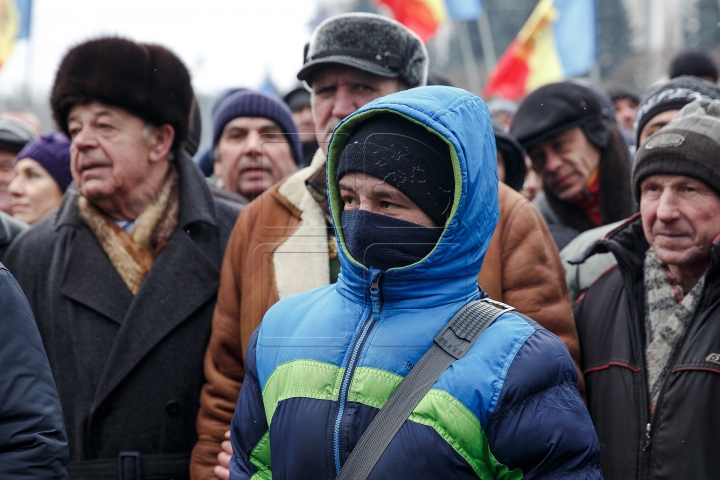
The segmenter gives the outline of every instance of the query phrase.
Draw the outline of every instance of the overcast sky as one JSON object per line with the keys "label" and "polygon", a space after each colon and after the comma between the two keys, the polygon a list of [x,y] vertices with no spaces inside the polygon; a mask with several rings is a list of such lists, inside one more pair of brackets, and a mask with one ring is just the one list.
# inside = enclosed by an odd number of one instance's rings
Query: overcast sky
{"label": "overcast sky", "polygon": [[0,71],[0,95],[15,95],[19,93],[25,80],[25,66],[28,59],[30,64],[28,79],[35,95],[46,95],[51,85],[57,65],[68,48],[81,41],[103,35],[118,34],[138,41],[160,43],[177,53],[190,69],[194,88],[201,93],[214,94],[229,86],[259,87],[267,73],[283,91],[294,86],[296,73],[302,65],[303,46],[310,36],[310,21],[316,16],[316,0],[38,0],[34,0],[30,43],[19,42],[11,58]]}

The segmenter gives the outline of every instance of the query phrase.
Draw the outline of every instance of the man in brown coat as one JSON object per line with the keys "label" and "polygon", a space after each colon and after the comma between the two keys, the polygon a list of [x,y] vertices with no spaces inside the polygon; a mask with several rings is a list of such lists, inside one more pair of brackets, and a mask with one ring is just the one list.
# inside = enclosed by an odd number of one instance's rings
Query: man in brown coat
{"label": "man in brown coat", "polygon": [[[266,191],[245,209],[234,228],[223,263],[218,301],[213,320],[213,329],[205,360],[205,373],[208,383],[203,387],[198,418],[198,440],[191,463],[191,477],[197,479],[228,478],[229,442],[224,443],[244,376],[244,359],[248,340],[267,310],[277,301],[290,295],[334,282],[340,269],[334,237],[328,218],[325,189],[325,148],[335,126],[345,117],[372,100],[399,90],[424,85],[427,77],[427,54],[420,40],[403,26],[387,18],[366,14],[348,14],[333,17],[318,26],[311,39],[304,66],[297,76],[311,87],[313,111],[320,148],[309,166]],[[561,338],[568,347],[576,363],[579,356],[577,337],[558,252],[540,215],[520,194],[501,183],[500,188],[501,217],[480,273],[481,286],[495,299],[509,302],[521,312],[528,314]],[[344,42],[364,45],[366,51],[350,50],[342,52]]]}

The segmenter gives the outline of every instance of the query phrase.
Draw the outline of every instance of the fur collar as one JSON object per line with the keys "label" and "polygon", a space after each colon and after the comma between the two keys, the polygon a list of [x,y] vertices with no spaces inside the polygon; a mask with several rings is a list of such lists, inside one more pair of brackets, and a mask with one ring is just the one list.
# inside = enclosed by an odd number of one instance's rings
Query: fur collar
{"label": "fur collar", "polygon": [[290,176],[278,189],[278,193],[300,212],[300,225],[286,240],[275,249],[272,257],[276,288],[280,300],[290,295],[329,284],[330,280],[328,233],[324,212],[309,192],[304,181],[325,167],[325,153],[319,148],[309,167],[301,170]]}
{"label": "fur collar", "polygon": [[84,197],[79,195],[78,204],[79,214],[93,233],[128,289],[135,295],[139,289],[156,256],[169,241],[177,225],[179,205],[178,194],[178,176],[176,168],[172,167],[155,201],[150,204],[140,216],[133,231],[128,235],[110,218],[101,212]]}

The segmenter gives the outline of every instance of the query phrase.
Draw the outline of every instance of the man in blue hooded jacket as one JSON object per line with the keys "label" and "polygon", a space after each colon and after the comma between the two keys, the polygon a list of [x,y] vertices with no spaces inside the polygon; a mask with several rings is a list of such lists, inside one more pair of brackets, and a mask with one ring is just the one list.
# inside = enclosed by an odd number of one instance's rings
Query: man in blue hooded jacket
{"label": "man in blue hooded jacket", "polygon": [[[430,347],[436,334],[464,305],[485,295],[477,286],[477,274],[499,217],[496,148],[487,109],[480,99],[466,91],[445,87],[423,87],[383,97],[366,105],[337,125],[329,146],[327,168],[329,204],[337,235],[342,269],[336,284],[288,297],[271,307],[250,341],[246,361],[247,372],[232,423],[231,478],[335,478],[368,425],[404,377]],[[578,394],[576,369],[563,342],[528,318],[516,313],[504,313],[484,333],[466,355],[447,369],[415,408],[379,460],[369,478],[429,479],[444,478],[518,478],[527,477],[600,478],[598,441],[589,416]]]}

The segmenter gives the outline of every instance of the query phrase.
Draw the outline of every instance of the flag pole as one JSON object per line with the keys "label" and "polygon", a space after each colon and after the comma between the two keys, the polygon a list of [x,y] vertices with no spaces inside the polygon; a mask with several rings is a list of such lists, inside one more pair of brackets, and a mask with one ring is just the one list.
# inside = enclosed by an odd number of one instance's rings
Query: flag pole
{"label": "flag pole", "polygon": [[493,39],[488,18],[488,12],[486,7],[477,19],[486,70],[486,75],[490,74],[495,66],[497,60],[495,52]]}
{"label": "flag pole", "polygon": [[473,93],[479,95],[480,93],[480,81],[477,66],[472,48],[468,27],[466,22],[455,22],[459,29],[458,33],[458,37],[467,75],[469,90]]}
{"label": "flag pole", "polygon": [[32,71],[33,49],[34,45],[32,33],[33,22],[32,20],[33,4],[32,0],[29,0],[28,14],[29,18],[28,23],[28,34],[25,46],[25,63],[23,85],[23,97],[27,104],[32,104],[31,89],[30,85],[31,81]]}

